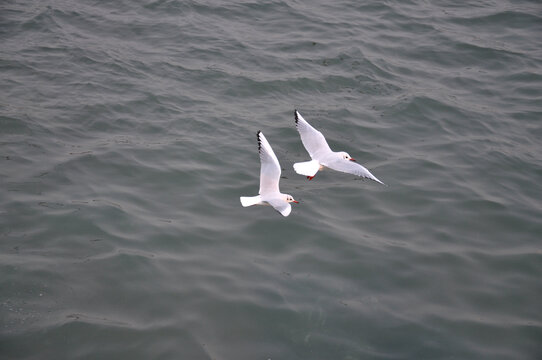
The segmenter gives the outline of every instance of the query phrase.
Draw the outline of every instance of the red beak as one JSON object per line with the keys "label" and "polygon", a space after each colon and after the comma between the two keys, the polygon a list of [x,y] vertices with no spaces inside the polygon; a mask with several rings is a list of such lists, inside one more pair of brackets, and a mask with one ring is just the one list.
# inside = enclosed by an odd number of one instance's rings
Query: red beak
{"label": "red beak", "polygon": [[299,204],[299,202],[294,200],[293,201],[294,203]]}
{"label": "red beak", "polygon": [[357,161],[353,158],[351,158],[348,160],[356,162]]}

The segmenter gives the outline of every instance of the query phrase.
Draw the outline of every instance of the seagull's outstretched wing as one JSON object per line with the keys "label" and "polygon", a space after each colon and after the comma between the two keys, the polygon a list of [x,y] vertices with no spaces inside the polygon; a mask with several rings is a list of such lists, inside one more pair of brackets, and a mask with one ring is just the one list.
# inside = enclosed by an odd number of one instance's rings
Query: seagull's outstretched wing
{"label": "seagull's outstretched wing", "polygon": [[287,217],[291,212],[291,205],[287,202],[281,199],[268,199],[267,201],[273,208],[284,216]]}
{"label": "seagull's outstretched wing", "polygon": [[260,158],[261,162],[260,181],[260,185],[259,194],[279,193],[279,181],[281,173],[281,170],[279,162],[270,145],[261,131],[258,131],[257,133]]}
{"label": "seagull's outstretched wing", "polygon": [[324,137],[321,132],[312,127],[301,115],[297,110],[294,110],[295,116],[296,127],[300,135],[303,144],[312,159],[317,159],[330,152],[332,152]]}
{"label": "seagull's outstretched wing", "polygon": [[336,159],[329,162],[324,165],[329,168],[334,170],[352,174],[373,180],[381,184],[386,185],[378,179],[373,175],[366,168],[359,164],[355,162],[340,158]]}

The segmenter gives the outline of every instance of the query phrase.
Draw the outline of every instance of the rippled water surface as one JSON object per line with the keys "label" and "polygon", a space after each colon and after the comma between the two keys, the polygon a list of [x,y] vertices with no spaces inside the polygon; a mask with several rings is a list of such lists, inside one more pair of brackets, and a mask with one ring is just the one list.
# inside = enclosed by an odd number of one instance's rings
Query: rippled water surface
{"label": "rippled water surface", "polygon": [[[542,6],[539,1],[234,1],[197,0],[185,1],[12,1],[0,3],[0,359],[541,359],[542,347]],[[389,186],[330,171],[320,173],[311,182],[293,172],[292,163],[309,159],[294,126],[294,108],[325,135],[333,149],[347,151]],[[268,207],[241,208],[238,197],[257,195],[259,179],[256,131],[262,129],[282,164],[281,190],[301,201],[286,219]]]}

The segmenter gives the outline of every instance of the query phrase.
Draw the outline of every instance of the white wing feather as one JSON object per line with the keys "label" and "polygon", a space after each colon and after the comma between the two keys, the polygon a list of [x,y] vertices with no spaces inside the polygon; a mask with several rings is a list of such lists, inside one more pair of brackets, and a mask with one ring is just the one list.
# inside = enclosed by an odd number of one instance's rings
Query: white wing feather
{"label": "white wing feather", "polygon": [[325,163],[324,166],[334,170],[352,174],[355,175],[373,180],[381,184],[386,185],[378,179],[373,175],[366,168],[359,164],[355,162],[340,158]]}
{"label": "white wing feather", "polygon": [[268,199],[267,201],[273,208],[284,216],[287,217],[291,212],[291,205],[287,202],[281,199]]}
{"label": "white wing feather", "polygon": [[295,117],[296,127],[300,135],[303,144],[309,154],[311,158],[315,160],[332,151],[331,150],[324,137],[321,132],[312,127],[301,115],[296,109],[295,112]]}
{"label": "white wing feather", "polygon": [[260,178],[260,185],[259,194],[279,193],[279,183],[281,172],[280,164],[270,145],[261,131],[258,131],[257,135],[258,137],[259,151],[261,163]]}

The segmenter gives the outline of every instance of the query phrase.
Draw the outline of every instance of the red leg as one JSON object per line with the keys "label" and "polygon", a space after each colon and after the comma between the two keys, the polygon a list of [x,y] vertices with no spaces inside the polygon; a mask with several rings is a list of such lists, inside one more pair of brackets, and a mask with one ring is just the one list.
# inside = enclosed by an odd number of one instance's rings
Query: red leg
{"label": "red leg", "polygon": [[307,176],[307,178],[309,181],[313,179],[315,177],[313,176]]}

